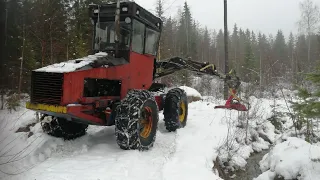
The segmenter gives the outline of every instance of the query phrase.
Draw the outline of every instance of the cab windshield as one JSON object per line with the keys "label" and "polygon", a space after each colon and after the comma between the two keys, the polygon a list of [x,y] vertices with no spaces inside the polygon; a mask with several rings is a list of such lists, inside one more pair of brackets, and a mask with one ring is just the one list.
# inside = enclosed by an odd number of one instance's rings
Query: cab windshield
{"label": "cab windshield", "polygon": [[[97,50],[114,50],[115,48],[115,31],[114,22],[99,22],[101,23],[96,23],[95,30],[95,34],[94,49]],[[120,23],[120,30],[119,45],[119,49],[122,50],[127,50],[129,49],[130,41],[130,24],[127,24],[123,22],[124,23]]]}

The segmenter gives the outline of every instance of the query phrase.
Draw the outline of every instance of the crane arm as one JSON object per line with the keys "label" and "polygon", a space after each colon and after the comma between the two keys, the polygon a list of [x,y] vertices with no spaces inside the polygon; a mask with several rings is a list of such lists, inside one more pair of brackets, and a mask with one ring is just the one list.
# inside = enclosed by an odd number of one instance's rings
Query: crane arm
{"label": "crane arm", "polygon": [[222,80],[226,81],[226,84],[227,82],[229,88],[234,89],[238,89],[241,83],[239,77],[237,77],[234,70],[231,70],[230,73],[226,74],[222,74],[218,72],[215,65],[214,64],[204,63],[197,62],[190,59],[183,59],[179,57],[174,57],[166,60],[160,61],[156,61],[155,64],[154,79],[160,78],[174,73],[178,71],[185,70],[196,72],[196,74],[201,75],[209,75],[218,77]]}
{"label": "crane arm", "polygon": [[[239,111],[248,111],[247,107],[240,103],[241,99],[236,95],[238,89],[241,83],[239,78],[236,74],[234,70],[232,70],[226,74],[220,74],[217,70],[214,64],[205,63],[201,63],[188,59],[186,60],[178,57],[174,57],[163,61],[155,61],[154,75],[154,79],[166,76],[174,73],[181,70],[187,70],[195,72],[199,75],[204,74],[218,77],[226,82],[228,86],[230,91],[230,95],[225,104],[221,106],[215,106],[215,109],[221,108],[224,109],[233,109]],[[236,99],[236,102],[232,101]]]}

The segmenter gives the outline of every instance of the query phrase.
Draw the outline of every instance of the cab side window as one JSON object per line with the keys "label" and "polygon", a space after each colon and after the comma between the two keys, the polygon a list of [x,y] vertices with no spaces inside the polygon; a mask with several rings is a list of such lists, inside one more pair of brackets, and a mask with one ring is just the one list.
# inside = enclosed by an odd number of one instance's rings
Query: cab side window
{"label": "cab side window", "polygon": [[132,51],[142,54],[143,54],[144,46],[144,37],[145,25],[136,20],[133,20],[133,29],[132,46]]}
{"label": "cab side window", "polygon": [[146,28],[146,36],[145,49],[145,53],[148,54],[152,55],[156,55],[157,51],[157,47],[158,43],[159,33],[149,28]]}

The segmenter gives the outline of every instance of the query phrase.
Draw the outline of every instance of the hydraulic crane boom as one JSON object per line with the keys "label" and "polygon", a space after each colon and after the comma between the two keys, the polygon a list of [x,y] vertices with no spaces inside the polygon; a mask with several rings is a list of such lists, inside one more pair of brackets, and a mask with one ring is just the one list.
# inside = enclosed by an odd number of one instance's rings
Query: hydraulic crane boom
{"label": "hydraulic crane boom", "polygon": [[214,65],[210,65],[205,63],[200,63],[195,61],[189,60],[191,59],[186,60],[179,57],[174,57],[169,59],[161,61],[157,61],[155,64],[156,69],[155,76],[153,77],[158,78],[163,77],[174,73],[181,70],[187,70],[199,73],[214,75],[219,76]]}
{"label": "hydraulic crane boom", "polygon": [[[179,57],[174,57],[166,60],[160,61],[156,61],[155,64],[154,79],[166,76],[174,73],[181,70],[186,70],[195,72],[199,75],[204,74],[218,77],[226,82],[229,88],[230,94],[231,94],[226,103],[224,106],[216,106],[216,108],[233,109],[239,110],[242,111],[247,111],[247,109],[244,105],[240,104],[241,99],[236,95],[238,89],[241,83],[239,78],[234,70],[232,70],[227,74],[220,74],[217,70],[215,65],[214,64],[195,62],[197,61],[192,61],[190,58],[186,60]],[[236,103],[232,102],[236,100]]]}
{"label": "hydraulic crane boom", "polygon": [[204,74],[214,76],[216,76],[223,80],[225,80],[228,84],[229,88],[236,89],[240,86],[241,83],[234,70],[231,70],[229,74],[220,74],[217,70],[215,65],[214,64],[204,63],[197,62],[190,59],[183,59],[179,57],[174,57],[169,59],[161,61],[156,61],[155,66],[154,79],[166,76],[174,73],[181,70],[186,70],[190,71],[195,72],[199,75]]}

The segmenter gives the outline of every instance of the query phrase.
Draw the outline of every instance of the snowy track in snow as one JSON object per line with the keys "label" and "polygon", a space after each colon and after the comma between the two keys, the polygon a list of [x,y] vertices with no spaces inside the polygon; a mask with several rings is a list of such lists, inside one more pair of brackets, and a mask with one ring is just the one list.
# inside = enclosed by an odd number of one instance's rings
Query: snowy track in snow
{"label": "snowy track in snow", "polygon": [[[95,180],[147,179],[154,180],[195,179],[209,180],[219,179],[211,170],[213,165],[212,161],[215,147],[219,145],[227,133],[227,125],[223,121],[225,114],[225,110],[214,110],[214,104],[200,101],[189,104],[189,113],[187,125],[186,127],[175,132],[169,132],[165,129],[162,112],[160,112],[160,118],[156,140],[154,146],[151,150],[142,152],[132,150],[126,151],[120,149],[116,143],[114,132],[114,126],[110,127],[104,127],[90,126],[86,135],[73,141],[66,141],[43,134],[38,123],[33,129],[35,134],[28,139],[37,137],[37,143],[31,155],[19,162],[22,167],[34,167],[24,173],[8,178],[14,180],[59,180],[72,179]],[[236,115],[236,112],[230,113]]]}
{"label": "snowy track in snow", "polygon": [[[7,172],[18,173],[18,175],[4,178],[0,171],[0,179],[21,180],[118,180],[124,179],[129,180],[145,179],[152,180],[174,180],[178,179],[191,180],[197,179],[206,180],[212,180],[221,179],[212,172],[213,160],[216,156],[216,148],[220,146],[224,141],[227,135],[228,127],[227,119],[230,118],[236,122],[238,117],[238,112],[220,109],[214,109],[214,106],[223,103],[209,97],[208,100],[194,102],[189,104],[189,110],[187,123],[186,127],[175,132],[168,132],[164,126],[163,115],[160,111],[160,115],[156,140],[153,148],[148,151],[141,152],[134,150],[121,150],[117,144],[114,132],[114,126],[108,127],[89,126],[89,128],[86,135],[73,141],[66,141],[46,135],[42,131],[38,122],[31,130],[34,134],[28,138],[28,133],[13,133],[16,129],[34,121],[34,112],[30,111],[22,115],[26,110],[23,108],[17,113],[10,114],[0,110],[2,118],[8,119],[9,127],[15,125],[14,128],[6,128],[10,137],[5,141],[9,142],[17,136],[21,136],[13,143],[15,152],[19,152],[30,144],[32,145],[19,157],[27,156],[14,163],[14,166],[0,166],[0,170]],[[270,101],[265,99],[255,99],[255,102],[264,103],[258,104],[259,110],[263,115],[262,119],[266,119],[268,116]],[[16,119],[21,116],[19,121],[9,121],[12,119]],[[1,150],[5,151],[11,148],[10,147]],[[0,158],[0,163],[4,161]]]}

